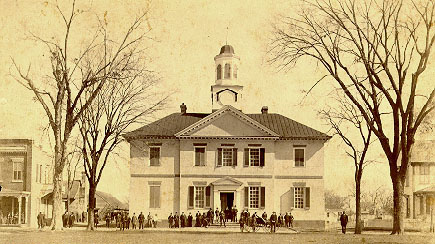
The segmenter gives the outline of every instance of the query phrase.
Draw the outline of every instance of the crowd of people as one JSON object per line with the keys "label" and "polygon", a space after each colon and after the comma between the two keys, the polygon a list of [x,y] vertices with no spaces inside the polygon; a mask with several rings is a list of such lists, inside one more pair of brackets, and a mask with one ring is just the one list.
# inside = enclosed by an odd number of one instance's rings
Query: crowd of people
{"label": "crowd of people", "polygon": [[119,230],[132,229],[137,229],[152,228],[150,227],[156,228],[157,226],[157,214],[153,217],[151,213],[149,212],[147,217],[145,218],[144,214],[141,212],[137,217],[135,213],[130,217],[130,215],[126,212],[120,212],[116,213],[107,213],[105,217],[106,225],[109,229],[111,224],[114,220],[116,224],[116,228],[119,228]]}
{"label": "crowd of people", "polygon": [[[0,224],[8,224],[6,225],[14,224],[18,224],[18,212],[12,213],[13,212],[6,213],[8,214],[4,214],[2,213],[4,212],[0,211]],[[24,223],[25,221],[24,212],[22,212],[21,215],[21,223]]]}

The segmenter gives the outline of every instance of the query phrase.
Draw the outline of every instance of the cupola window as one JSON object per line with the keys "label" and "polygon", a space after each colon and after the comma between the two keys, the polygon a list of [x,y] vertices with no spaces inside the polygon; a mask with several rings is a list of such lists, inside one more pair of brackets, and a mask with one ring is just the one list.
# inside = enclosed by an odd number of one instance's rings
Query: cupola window
{"label": "cupola window", "polygon": [[230,64],[226,63],[228,64],[225,64],[225,79],[229,79],[231,75],[231,68]]}
{"label": "cupola window", "polygon": [[218,80],[222,78],[222,69],[220,63],[217,67],[217,80]]}
{"label": "cupola window", "polygon": [[237,78],[237,66],[234,66],[233,75],[234,78]]}

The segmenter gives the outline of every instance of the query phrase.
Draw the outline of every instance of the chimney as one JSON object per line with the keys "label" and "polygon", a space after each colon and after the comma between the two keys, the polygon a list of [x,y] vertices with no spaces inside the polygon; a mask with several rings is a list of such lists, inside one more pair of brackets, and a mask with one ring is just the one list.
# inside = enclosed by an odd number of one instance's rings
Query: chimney
{"label": "chimney", "polygon": [[261,110],[261,113],[264,114],[268,114],[268,107],[267,106],[263,106]]}
{"label": "chimney", "polygon": [[180,105],[181,114],[186,114],[187,110],[187,106],[183,103]]}

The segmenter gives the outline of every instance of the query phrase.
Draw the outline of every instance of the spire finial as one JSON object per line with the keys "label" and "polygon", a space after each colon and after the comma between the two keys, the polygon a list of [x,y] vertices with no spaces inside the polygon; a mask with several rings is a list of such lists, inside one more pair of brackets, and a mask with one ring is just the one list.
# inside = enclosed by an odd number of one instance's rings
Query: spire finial
{"label": "spire finial", "polygon": [[228,37],[228,32],[229,28],[227,25],[226,30],[227,28],[226,39],[226,45],[228,45],[227,41]]}

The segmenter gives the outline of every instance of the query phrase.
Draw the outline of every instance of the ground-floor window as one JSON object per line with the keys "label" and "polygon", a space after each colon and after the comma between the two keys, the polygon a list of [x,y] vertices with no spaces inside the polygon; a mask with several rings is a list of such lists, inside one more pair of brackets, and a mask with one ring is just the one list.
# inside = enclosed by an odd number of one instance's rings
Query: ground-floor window
{"label": "ground-floor window", "polygon": [[309,208],[310,206],[310,188],[308,187],[293,187],[292,190],[292,203],[293,201],[292,207],[296,209],[302,209]]}
{"label": "ground-floor window", "polygon": [[160,208],[160,186],[158,185],[154,185],[150,186],[150,208]]}
{"label": "ground-floor window", "polygon": [[249,187],[249,208],[259,208],[259,187]]}
{"label": "ground-floor window", "polygon": [[205,206],[205,187],[203,186],[196,186],[195,189],[195,208],[204,208]]}

